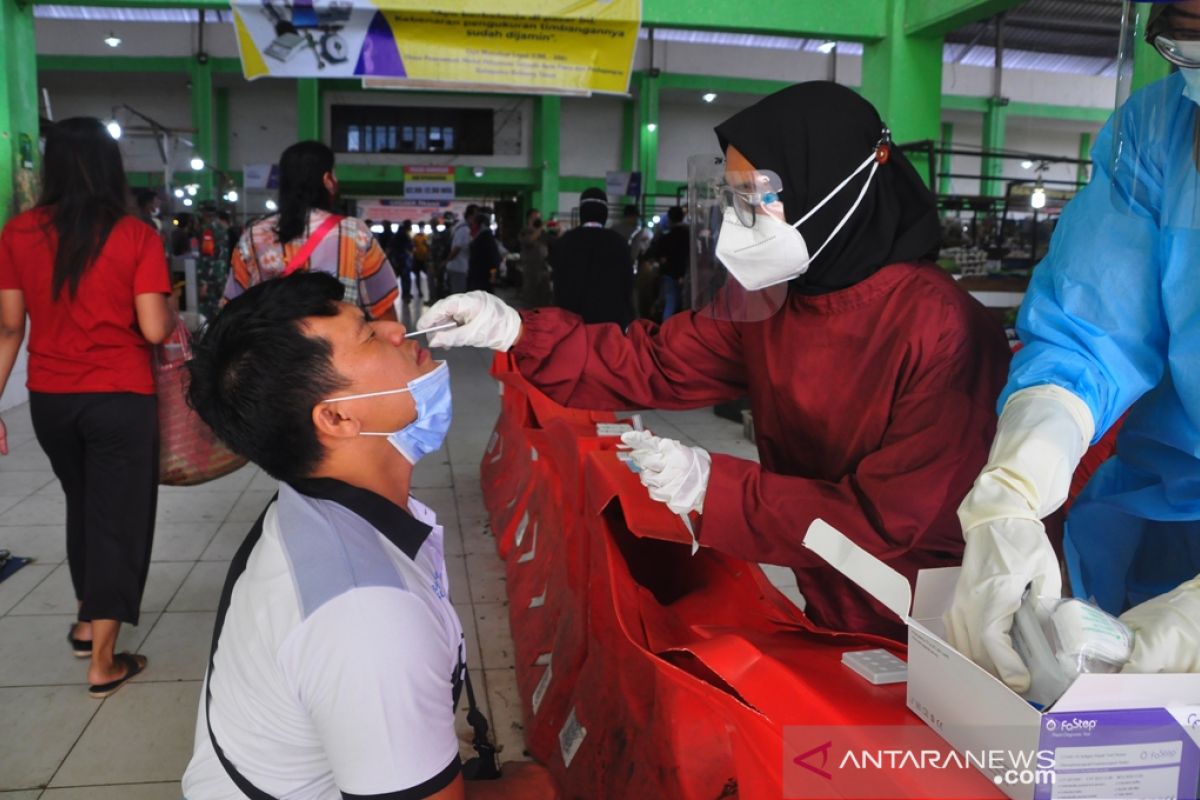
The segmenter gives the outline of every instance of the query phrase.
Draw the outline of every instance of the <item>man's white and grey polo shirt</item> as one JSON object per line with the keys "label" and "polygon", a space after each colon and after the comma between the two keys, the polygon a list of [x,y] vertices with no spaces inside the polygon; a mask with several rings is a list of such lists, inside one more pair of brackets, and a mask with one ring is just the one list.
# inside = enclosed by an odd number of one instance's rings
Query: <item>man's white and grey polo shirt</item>
{"label": "man's white and grey polo shirt", "polygon": [[[219,746],[238,771],[261,791],[285,800],[333,800],[339,798],[421,799],[446,787],[461,771],[453,717],[465,667],[462,627],[449,598],[441,530],[432,511],[412,499],[407,510],[369,491],[330,478],[281,484],[278,497],[261,521],[261,535],[232,591],[211,674],[211,725]],[[186,800],[223,800],[243,797],[217,759],[209,738],[202,690],[193,757],[182,782]]]}

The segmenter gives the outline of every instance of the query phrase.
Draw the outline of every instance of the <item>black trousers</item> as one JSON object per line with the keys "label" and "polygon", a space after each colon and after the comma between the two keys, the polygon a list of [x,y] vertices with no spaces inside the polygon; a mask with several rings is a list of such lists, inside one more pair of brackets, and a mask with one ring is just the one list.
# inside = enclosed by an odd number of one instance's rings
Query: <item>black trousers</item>
{"label": "black trousers", "polygon": [[159,443],[156,396],[127,393],[54,394],[30,392],[31,416],[37,440],[47,455],[67,498],[67,555],[76,597],[82,604],[78,617],[82,621],[106,618],[137,625],[149,566],[158,493]]}

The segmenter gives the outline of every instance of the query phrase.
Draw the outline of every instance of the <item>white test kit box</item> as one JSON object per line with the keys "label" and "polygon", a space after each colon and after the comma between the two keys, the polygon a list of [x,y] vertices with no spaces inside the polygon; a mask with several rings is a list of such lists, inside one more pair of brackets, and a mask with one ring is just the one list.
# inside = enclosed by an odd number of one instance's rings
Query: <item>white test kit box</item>
{"label": "white test kit box", "polygon": [[1041,712],[945,641],[944,614],[951,605],[959,567],[921,570],[914,593],[907,579],[819,519],[808,530],[803,544],[898,615],[908,629],[908,670],[907,707],[963,754],[987,752],[1006,754],[1002,768],[974,764],[1013,800],[1164,798],[1195,800],[1200,772],[1200,674],[1082,674],[1055,704]]}

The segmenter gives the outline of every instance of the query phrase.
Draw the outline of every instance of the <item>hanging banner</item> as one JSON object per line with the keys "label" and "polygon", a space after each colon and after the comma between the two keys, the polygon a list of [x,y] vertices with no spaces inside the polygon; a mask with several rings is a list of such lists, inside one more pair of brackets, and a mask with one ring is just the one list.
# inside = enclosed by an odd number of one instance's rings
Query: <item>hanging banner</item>
{"label": "hanging banner", "polygon": [[404,166],[404,200],[413,201],[449,201],[455,198],[455,168],[451,166]]}
{"label": "hanging banner", "polygon": [[244,75],[249,80],[264,77],[362,78],[370,85],[584,94],[627,92],[641,19],[641,0],[432,0],[293,0],[233,0],[232,6]]}

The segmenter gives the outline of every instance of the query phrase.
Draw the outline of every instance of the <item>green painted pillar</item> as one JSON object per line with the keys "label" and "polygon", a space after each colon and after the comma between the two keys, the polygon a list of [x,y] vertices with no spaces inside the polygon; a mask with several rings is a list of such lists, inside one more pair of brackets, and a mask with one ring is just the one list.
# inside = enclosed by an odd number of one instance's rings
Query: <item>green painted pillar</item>
{"label": "green painted pillar", "polygon": [[[984,120],[982,148],[989,152],[1003,150],[1005,143],[1005,138],[1007,115],[1007,98],[988,98]],[[981,195],[994,197],[1003,195],[1003,159],[986,156],[981,161]]]}
{"label": "green painted pillar", "polygon": [[197,200],[214,199],[214,173],[216,157],[213,132],[214,127],[212,69],[212,60],[193,59],[189,65],[192,88],[191,97],[192,126],[195,130],[191,157],[198,156],[204,160],[204,169],[198,172],[188,169],[186,182],[198,183],[200,187]]}
{"label": "green painted pillar", "polygon": [[638,74],[638,168],[642,173],[642,191],[647,203],[654,203],[654,197],[658,192],[658,175],[657,171],[659,132],[659,83],[657,79],[644,72]]}
{"label": "green painted pillar", "polygon": [[321,123],[321,103],[319,79],[311,78],[297,79],[297,126],[298,141],[320,140],[322,128]]}
{"label": "green painted pillar", "polygon": [[216,164],[217,168],[226,172],[230,170],[229,158],[230,140],[229,88],[223,87],[217,89],[215,96]]}
{"label": "green painted pillar", "polygon": [[1137,23],[1135,35],[1133,82],[1132,89],[1136,90],[1148,84],[1167,76],[1171,71],[1172,67],[1157,51],[1153,46],[1145,41],[1145,30],[1148,14],[1153,5],[1149,3],[1137,3]]}
{"label": "green painted pillar", "polygon": [[32,4],[19,4],[11,0],[0,0],[0,56],[4,71],[0,78],[0,225],[12,216],[32,206],[39,192],[39,120],[36,53]]}
{"label": "green painted pillar", "polygon": [[[950,195],[952,190],[952,180],[948,175],[952,170],[952,156],[948,153],[943,153],[937,162],[938,170],[942,174],[938,181],[938,190],[940,195]],[[950,122],[943,122],[941,129],[941,146],[945,151],[953,147],[953,140],[954,124]]]}
{"label": "green painted pillar", "polygon": [[538,175],[538,184],[533,194],[533,207],[539,208],[546,219],[559,211],[560,153],[561,97],[545,95],[534,98],[534,137],[531,163]]}
{"label": "green painted pillar", "polygon": [[[1084,132],[1080,134],[1079,155],[1079,160],[1086,160],[1091,158],[1092,134],[1089,132]],[[1086,185],[1089,180],[1089,167],[1085,164],[1079,164],[1077,168],[1077,183],[1080,188]]]}
{"label": "green painted pillar", "polygon": [[[906,3],[915,3],[921,0],[877,0],[889,6],[884,39],[864,45],[862,68],[862,94],[875,105],[897,143],[939,140],[941,119],[943,36],[909,36],[904,28]],[[931,166],[924,155],[914,154],[912,160],[919,173],[928,175]]]}

